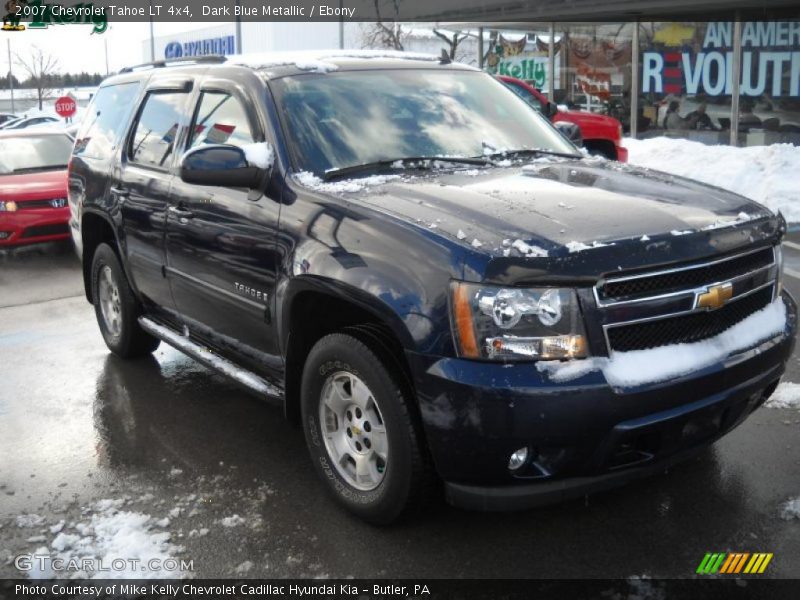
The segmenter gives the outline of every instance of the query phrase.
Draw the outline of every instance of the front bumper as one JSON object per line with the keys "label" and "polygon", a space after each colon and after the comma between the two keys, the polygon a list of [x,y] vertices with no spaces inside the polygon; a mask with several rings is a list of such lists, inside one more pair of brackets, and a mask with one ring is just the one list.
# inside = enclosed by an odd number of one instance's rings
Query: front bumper
{"label": "front bumper", "polygon": [[[445,483],[448,500],[458,506],[490,510],[507,510],[535,506],[617,486],[633,479],[655,473],[697,452],[737,426],[772,393],[794,348],[797,316],[796,303],[785,294],[788,318],[785,333],[714,365],[675,380],[628,389],[613,389],[597,371],[570,382],[555,383],[530,364],[502,364],[410,354],[422,419],[435,467]],[[510,453],[527,446],[532,457],[523,469],[513,473],[507,468]]]}
{"label": "front bumper", "polygon": [[69,217],[69,208],[48,208],[24,209],[13,212],[0,212],[0,247],[4,247],[68,239],[70,235],[68,223]]}

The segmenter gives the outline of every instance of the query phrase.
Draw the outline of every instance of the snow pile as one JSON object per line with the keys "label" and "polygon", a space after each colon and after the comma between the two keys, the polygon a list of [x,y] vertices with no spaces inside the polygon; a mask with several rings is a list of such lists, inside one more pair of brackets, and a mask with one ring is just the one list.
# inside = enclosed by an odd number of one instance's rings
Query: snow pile
{"label": "snow pile", "polygon": [[593,241],[590,246],[581,242],[575,241],[571,241],[565,245],[569,252],[572,253],[580,252],[594,248],[600,248],[615,244],[607,244],[597,241]]}
{"label": "snow pile", "polygon": [[355,193],[371,186],[381,185],[390,181],[400,179],[399,175],[376,175],[353,179],[349,179],[332,182],[326,182],[316,176],[312,173],[305,171],[295,173],[295,178],[303,185],[319,191],[331,193]]}
{"label": "snow pile", "polygon": [[786,520],[800,519],[800,497],[796,497],[785,502],[782,508],[781,517]]}
{"label": "snow pile", "polygon": [[631,387],[668,380],[705,368],[721,361],[735,353],[752,347],[764,340],[784,331],[786,323],[786,310],[783,301],[779,299],[715,337],[693,343],[669,345],[651,349],[625,352],[614,352],[610,358],[600,357],[562,362],[540,361],[536,366],[539,371],[547,374],[552,381],[561,382],[572,380],[597,370],[601,371],[609,384],[615,387]]}
{"label": "snow pile", "polygon": [[625,139],[623,144],[629,149],[629,163],[694,179],[744,195],[765,205],[774,211],[781,211],[789,222],[800,222],[800,203],[797,196],[797,175],[800,171],[800,148],[789,144],[741,148],[721,145],[711,146],[689,140],[658,137],[645,140]]}
{"label": "snow pile", "polygon": [[248,164],[266,170],[272,167],[274,160],[274,153],[271,145],[266,142],[248,144],[241,147],[243,151]]}
{"label": "snow pile", "polygon": [[779,385],[764,406],[771,408],[795,408],[800,409],[800,384],[787,382],[779,384]]}
{"label": "snow pile", "polygon": [[152,531],[155,523],[151,515],[130,511],[119,511],[120,501],[112,500],[101,500],[90,507],[89,518],[68,527],[73,533],[59,531],[48,547],[44,545],[33,552],[34,556],[49,557],[49,561],[33,561],[34,569],[26,574],[32,579],[52,577],[56,575],[50,566],[52,560],[61,559],[64,564],[79,564],[82,558],[94,558],[100,563],[93,563],[103,570],[80,574],[92,578],[172,578],[181,577],[181,572],[163,569],[163,565],[172,563],[171,559],[184,549],[170,543],[170,532]]}
{"label": "snow pile", "polygon": [[512,241],[508,239],[502,241],[504,247],[506,247],[503,254],[508,257],[512,248],[516,250],[524,256],[537,257],[548,257],[548,251],[538,246],[529,244],[520,239],[516,239]]}

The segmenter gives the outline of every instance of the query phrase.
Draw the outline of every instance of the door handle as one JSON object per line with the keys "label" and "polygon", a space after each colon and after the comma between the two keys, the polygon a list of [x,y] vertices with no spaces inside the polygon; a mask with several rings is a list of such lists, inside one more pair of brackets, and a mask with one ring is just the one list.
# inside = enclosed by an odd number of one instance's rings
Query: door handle
{"label": "door handle", "polygon": [[190,211],[180,207],[181,206],[170,206],[168,210],[170,214],[174,216],[182,223],[189,219],[193,217],[193,213]]}

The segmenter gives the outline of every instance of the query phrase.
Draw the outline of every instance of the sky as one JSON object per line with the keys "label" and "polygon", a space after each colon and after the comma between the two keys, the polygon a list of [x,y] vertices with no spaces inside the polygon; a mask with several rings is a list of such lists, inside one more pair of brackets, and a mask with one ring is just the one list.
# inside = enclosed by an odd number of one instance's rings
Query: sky
{"label": "sky", "polygon": [[[64,73],[91,72],[106,73],[106,44],[108,52],[108,71],[113,72],[124,66],[143,62],[142,49],[142,42],[149,38],[149,23],[109,23],[109,29],[103,34],[92,33],[92,25],[54,25],[42,30],[29,29],[23,32],[3,33],[0,37],[0,71],[4,74],[8,72],[8,58],[7,39],[11,42],[12,63],[17,55],[24,56],[35,46],[58,57],[60,72]],[[154,37],[200,28],[209,27],[218,24],[209,22],[191,23],[177,23],[155,22],[154,27]],[[13,65],[15,76],[22,77],[18,66]]]}

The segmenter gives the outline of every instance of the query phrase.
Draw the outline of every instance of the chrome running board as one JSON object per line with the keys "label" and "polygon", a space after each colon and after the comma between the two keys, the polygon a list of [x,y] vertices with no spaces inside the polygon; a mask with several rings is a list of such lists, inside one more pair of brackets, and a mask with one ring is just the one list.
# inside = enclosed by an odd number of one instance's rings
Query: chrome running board
{"label": "chrome running board", "polygon": [[159,324],[148,317],[143,316],[138,319],[139,325],[148,333],[170,345],[206,366],[221,373],[251,391],[262,397],[279,400],[283,398],[283,393],[279,388],[252,372],[237,366],[227,359],[197,344],[188,337],[182,335],[165,326]]}

